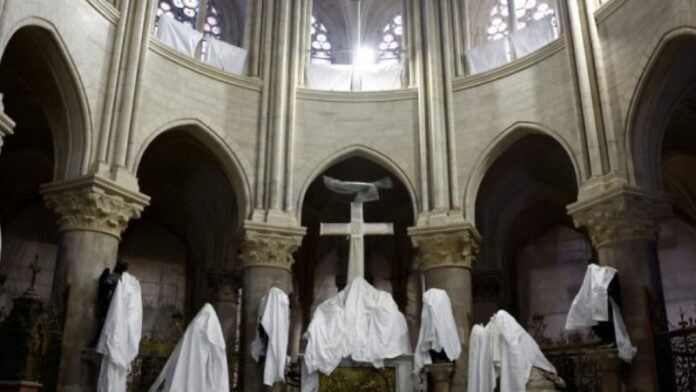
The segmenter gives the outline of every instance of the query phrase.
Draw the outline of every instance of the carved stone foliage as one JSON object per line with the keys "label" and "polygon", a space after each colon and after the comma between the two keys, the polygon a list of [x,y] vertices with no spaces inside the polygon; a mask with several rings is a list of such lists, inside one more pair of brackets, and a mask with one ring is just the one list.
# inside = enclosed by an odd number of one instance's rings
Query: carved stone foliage
{"label": "carved stone foliage", "polygon": [[626,240],[639,239],[656,240],[659,233],[658,219],[671,215],[671,208],[666,198],[629,189],[620,189],[592,199],[570,205],[567,210],[573,217],[577,227],[584,227],[588,230],[593,244],[597,247],[613,242]]}
{"label": "carved stone foliage", "polygon": [[264,227],[263,229],[257,228],[250,228],[248,223],[240,248],[241,268],[258,267],[269,267],[280,268],[290,270],[294,262],[293,254],[299,247],[304,233],[304,229],[299,230],[295,229]]}
{"label": "carved stone foliage", "polygon": [[480,240],[478,233],[468,225],[464,225],[459,227],[449,227],[438,230],[434,229],[423,229],[413,228],[409,230],[414,246],[419,249],[421,260],[421,269],[424,271],[435,268],[450,267],[461,267],[471,269],[479,250]]}
{"label": "carved stone foliage", "polygon": [[142,211],[149,201],[147,196],[127,190],[108,180],[95,176],[67,182],[47,185],[41,188],[46,206],[56,214],[59,227],[61,231],[76,230],[86,230],[102,232],[119,238],[131,219],[138,219]]}

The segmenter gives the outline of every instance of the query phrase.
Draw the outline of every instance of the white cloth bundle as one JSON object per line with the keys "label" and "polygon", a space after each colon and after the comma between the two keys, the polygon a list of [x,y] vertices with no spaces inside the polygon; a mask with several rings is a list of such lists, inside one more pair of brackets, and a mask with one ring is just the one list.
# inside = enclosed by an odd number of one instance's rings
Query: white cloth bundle
{"label": "white cloth bundle", "polygon": [[217,39],[207,39],[207,49],[205,61],[209,64],[213,66],[235,74],[243,74],[246,62],[247,54],[247,50]]}
{"label": "white cloth bundle", "polygon": [[384,366],[383,360],[411,353],[408,331],[406,320],[389,293],[376,289],[361,277],[357,277],[343,290],[336,296],[323,302],[316,310],[305,336],[308,341],[304,358],[308,372],[312,373],[318,370],[327,375],[331,374],[339,364],[342,359],[350,357],[353,361],[370,363],[379,369]]}
{"label": "white cloth bundle", "polygon": [[517,30],[510,35],[510,40],[516,56],[518,58],[525,56],[537,50],[546,45],[555,39],[555,31],[550,16],[539,20],[530,22],[525,28]]}
{"label": "white cloth bundle", "polygon": [[507,312],[500,310],[491,319],[485,329],[481,325],[473,328],[470,342],[468,391],[489,392],[494,390],[496,379],[500,376],[500,390],[508,392],[525,392],[532,368],[536,367],[556,375],[556,369],[545,357],[532,337]]}
{"label": "white cloth bundle", "polygon": [[263,300],[260,309],[260,318],[259,323],[268,337],[267,342],[262,338],[257,327],[257,333],[252,345],[251,354],[255,361],[259,362],[261,355],[265,352],[264,375],[263,379],[265,385],[272,386],[276,382],[285,380],[285,368],[289,336],[290,320],[289,298],[283,291],[273,286]]}
{"label": "white cloth bundle", "polygon": [[96,348],[97,352],[103,355],[98,381],[97,392],[126,392],[127,376],[131,363],[138,355],[142,329],[142,300],[140,284],[136,278],[125,271],[118,282],[110,303],[105,322]]}
{"label": "white cloth bundle", "polygon": [[609,312],[608,308],[610,301],[613,308],[613,322],[619,358],[630,363],[636,353],[636,348],[632,346],[628,333],[620,313],[620,309],[614,301],[609,299],[607,291],[610,284],[617,272],[615,268],[590,264],[586,272],[581,288],[573,301],[568,314],[565,328],[571,330],[595,326],[600,322],[609,321]]}
{"label": "white cloth bundle", "polygon": [[480,46],[471,48],[466,52],[466,56],[470,74],[477,74],[502,66],[510,61],[510,57],[508,47],[509,43],[507,37],[494,40],[490,40]]}
{"label": "white cloth bundle", "polygon": [[210,392],[229,392],[228,370],[224,338],[220,324],[213,307],[209,304],[205,304],[187,328],[154,384],[150,387],[149,392],[203,391]]}
{"label": "white cloth bundle", "polygon": [[402,78],[404,67],[399,63],[393,64],[379,64],[363,67],[360,71],[360,81],[361,91],[377,91],[401,89],[403,87]]}
{"label": "white cloth bundle", "polygon": [[452,361],[456,361],[459,357],[461,353],[461,343],[453,313],[450,298],[444,290],[432,288],[426,291],[423,296],[423,305],[421,319],[421,327],[414,357],[414,373],[418,374],[424,365],[432,363],[429,351],[431,349],[437,352],[444,350],[448,358]]}
{"label": "white cloth bundle", "polygon": [[322,64],[310,63],[307,67],[307,87],[313,89],[321,90],[344,91],[351,91],[352,74],[353,68],[351,65],[344,65]]}
{"label": "white cloth bundle", "polygon": [[166,45],[180,52],[192,57],[195,56],[196,49],[204,35],[187,24],[179,22],[170,16],[161,16],[156,34],[157,38]]}

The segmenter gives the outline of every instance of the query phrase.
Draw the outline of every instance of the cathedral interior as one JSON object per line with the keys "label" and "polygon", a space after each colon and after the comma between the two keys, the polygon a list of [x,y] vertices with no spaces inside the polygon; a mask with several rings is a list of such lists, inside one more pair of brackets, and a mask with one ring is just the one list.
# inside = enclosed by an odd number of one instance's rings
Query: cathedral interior
{"label": "cathedral interior", "polygon": [[[230,391],[263,391],[262,372],[250,353],[262,299],[273,286],[290,295],[289,374],[273,391],[304,391],[299,373],[306,344],[305,334],[317,307],[346,288],[350,244],[346,237],[321,235],[322,223],[349,223],[351,197],[326,189],[324,175],[345,181],[372,182],[389,177],[393,185],[364,206],[364,222],[393,223],[393,235],[364,237],[364,279],[392,296],[407,321],[411,345],[419,338],[423,291],[435,287],[448,293],[463,352],[444,374],[428,369],[413,381],[413,391],[466,391],[470,331],[501,309],[510,313],[533,337],[571,391],[695,391],[696,383],[696,0],[0,0],[0,391],[97,391],[100,357],[94,348],[103,323],[100,277],[123,259],[142,289],[142,338],[128,377],[127,391],[147,391],[193,317],[206,302],[215,307],[225,339]],[[590,262],[618,270],[621,314],[637,354],[626,364],[589,329],[566,331],[567,314]],[[407,391],[395,386],[370,389]]]}

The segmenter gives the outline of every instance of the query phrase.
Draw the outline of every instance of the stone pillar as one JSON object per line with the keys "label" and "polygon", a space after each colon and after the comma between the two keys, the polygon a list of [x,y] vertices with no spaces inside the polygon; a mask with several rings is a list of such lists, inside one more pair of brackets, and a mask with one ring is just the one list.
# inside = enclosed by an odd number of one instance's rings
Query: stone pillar
{"label": "stone pillar", "polygon": [[655,322],[657,317],[664,318],[664,303],[656,244],[659,228],[657,219],[670,215],[670,206],[662,197],[623,187],[568,206],[568,212],[573,216],[576,225],[587,229],[597,253],[599,264],[617,268],[621,290],[622,314],[632,341],[638,351],[622,381],[633,391],[658,391],[658,382],[656,356],[654,344],[654,329],[656,325],[666,325],[666,320]]}
{"label": "stone pillar", "polygon": [[233,384],[235,372],[238,372],[238,351],[236,347],[238,342],[237,331],[237,318],[239,306],[238,290],[240,287],[241,283],[238,275],[232,271],[220,270],[209,270],[207,274],[208,300],[215,309],[219,319],[225,339],[229,373],[230,386],[234,385]]}
{"label": "stone pillar", "polygon": [[435,363],[426,366],[426,370],[428,374],[431,384],[433,388],[433,392],[448,392],[452,389],[450,385],[454,367],[451,363]]}
{"label": "stone pillar", "polygon": [[413,227],[408,230],[415,247],[419,248],[421,259],[421,266],[425,279],[425,289],[436,288],[445,290],[450,298],[462,345],[462,353],[456,364],[452,380],[452,391],[465,391],[467,386],[468,356],[468,344],[471,325],[472,299],[471,269],[479,247],[480,237],[475,228],[467,223],[461,223],[435,227]]}
{"label": "stone pillar", "polygon": [[78,179],[44,185],[41,189],[47,207],[56,214],[61,234],[53,286],[53,297],[64,318],[59,372],[58,389],[62,391],[73,391],[94,390],[98,370],[87,357],[83,357],[83,352],[94,339],[97,333],[96,306],[99,276],[105,268],[113,268],[116,261],[120,236],[130,220],[138,217],[150,200],[147,196],[124,188],[113,182],[97,176],[90,176]]}
{"label": "stone pillar", "polygon": [[281,227],[247,221],[245,225],[245,231],[240,255],[243,274],[242,289],[242,362],[243,366],[242,377],[243,391],[254,392],[263,390],[262,374],[263,366],[255,362],[251,356],[251,344],[254,338],[258,323],[258,312],[262,297],[273,287],[279,288],[289,295],[292,293],[292,277],[291,268],[294,261],[292,254],[299,248],[306,229],[298,227]]}
{"label": "stone pillar", "polygon": [[3,144],[4,136],[11,135],[15,125],[14,121],[4,112],[3,97],[0,93],[0,152],[1,154]]}

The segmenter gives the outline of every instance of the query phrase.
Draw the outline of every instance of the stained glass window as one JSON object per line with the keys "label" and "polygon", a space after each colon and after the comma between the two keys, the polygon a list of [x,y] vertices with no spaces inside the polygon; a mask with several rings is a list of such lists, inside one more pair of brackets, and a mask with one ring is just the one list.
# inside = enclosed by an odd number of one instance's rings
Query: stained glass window
{"label": "stained glass window", "polygon": [[[546,0],[498,0],[498,2],[491,11],[489,23],[486,31],[487,35],[487,39],[492,40],[500,39],[509,34],[511,23],[516,23],[516,28],[521,29],[525,28],[529,22],[542,19],[545,17],[551,17],[553,25],[557,29],[558,25],[555,11],[551,3]],[[513,1],[514,15],[515,16],[511,17],[508,1]]]}
{"label": "stained glass window", "polygon": [[185,23],[195,29],[196,19],[198,14],[199,0],[160,0],[157,12],[157,18],[165,15],[173,17],[180,22]]}
{"label": "stained glass window", "polygon": [[400,62],[402,55],[402,46],[403,26],[402,15],[397,15],[383,28],[382,41],[379,45],[379,62]]}
{"label": "stained glass window", "polygon": [[209,1],[207,5],[206,19],[203,28],[204,35],[218,39],[222,39],[223,28],[220,17],[217,10]]}
{"label": "stained glass window", "polygon": [[311,18],[311,58],[312,62],[316,62],[331,63],[333,58],[332,53],[332,45],[330,41],[329,33],[325,25],[318,20],[313,15]]}

